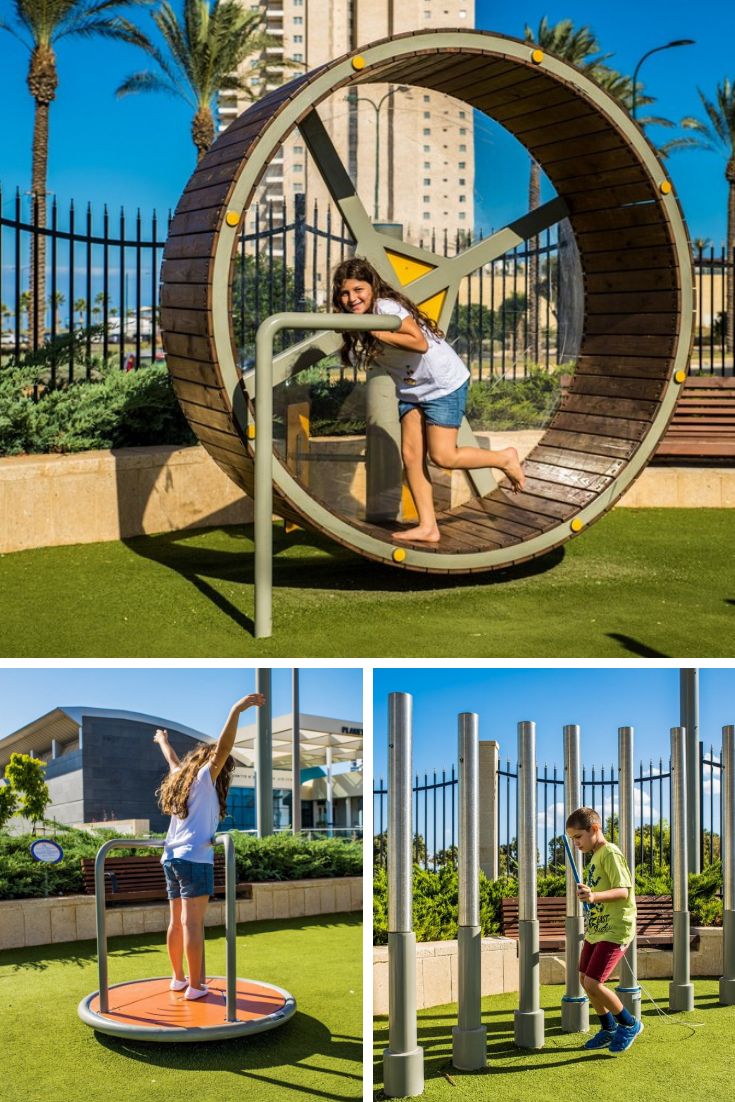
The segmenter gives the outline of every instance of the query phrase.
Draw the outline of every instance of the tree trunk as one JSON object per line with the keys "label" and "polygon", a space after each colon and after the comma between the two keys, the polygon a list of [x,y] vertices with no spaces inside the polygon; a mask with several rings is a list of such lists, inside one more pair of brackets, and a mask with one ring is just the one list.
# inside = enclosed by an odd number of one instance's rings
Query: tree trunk
{"label": "tree trunk", "polygon": [[192,123],[192,137],[197,150],[197,163],[201,160],[214,141],[215,133],[214,121],[212,112],[208,105],[199,106]]}
{"label": "tree trunk", "polygon": [[37,46],[32,53],[27,80],[29,90],[35,101],[35,109],[32,154],[32,173],[31,188],[34,207],[32,214],[36,228],[31,237],[29,289],[30,299],[29,320],[30,340],[33,348],[41,346],[45,341],[46,239],[42,232],[46,227],[46,203],[49,115],[50,104],[54,99],[58,81],[53,50],[48,46]]}
{"label": "tree trunk", "polygon": [[735,352],[735,156],[729,160],[726,170],[726,178],[729,183],[726,248],[726,259],[730,267],[725,266],[725,277],[727,286],[726,305],[726,348],[729,353]]}
{"label": "tree trunk", "polygon": [[[534,250],[533,255],[529,256],[527,265],[528,331],[526,345],[526,351],[536,365],[539,361],[540,336],[539,331],[539,259],[536,250],[538,246],[538,237],[530,238],[527,244],[527,251]],[[529,211],[537,210],[540,205],[540,165],[532,158],[529,182]]]}

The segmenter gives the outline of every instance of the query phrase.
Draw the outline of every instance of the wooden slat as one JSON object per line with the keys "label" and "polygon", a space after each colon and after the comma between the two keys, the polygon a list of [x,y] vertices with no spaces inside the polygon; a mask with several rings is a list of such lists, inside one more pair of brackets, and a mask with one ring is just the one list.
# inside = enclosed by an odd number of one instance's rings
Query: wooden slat
{"label": "wooden slat", "polygon": [[652,269],[634,270],[626,272],[613,271],[590,273],[585,273],[585,289],[588,294],[605,293],[627,293],[634,291],[672,290],[677,288],[677,272],[673,269]]}
{"label": "wooden slat", "polygon": [[211,320],[211,313],[206,310],[187,310],[180,308],[172,310],[163,307],[160,312],[162,330],[168,332],[171,328],[180,333],[188,333],[192,335],[205,336],[209,331],[209,324]]}
{"label": "wooden slat", "polygon": [[198,284],[207,284],[211,281],[212,267],[212,258],[208,255],[204,257],[175,259],[168,259],[163,261],[161,275],[164,290],[167,285],[175,283]]}
{"label": "wooden slat", "polygon": [[471,95],[470,100],[477,108],[484,111],[513,133],[515,120],[522,124],[528,115],[538,109],[551,108],[571,101],[576,98],[571,90],[561,87],[549,88],[546,82],[540,81],[536,91],[520,100],[516,99],[507,93],[495,97],[491,96],[484,97]]}
{"label": "wooden slat", "polygon": [[562,399],[558,412],[603,415],[610,417],[621,417],[649,423],[658,409],[658,403],[637,398],[628,398],[609,395],[599,395],[583,393],[576,389],[571,389]]}
{"label": "wooden slat", "polygon": [[[667,266],[675,266],[675,254],[668,229],[661,221],[654,221],[637,226],[618,230],[594,229],[579,233],[577,226],[578,219],[574,215],[571,220],[579,250],[585,258],[590,254],[603,253],[610,258],[609,270],[614,271],[619,269],[613,254],[616,249],[646,248],[651,251],[663,247],[670,247],[670,259]],[[659,267],[652,258],[645,268]],[[608,213],[601,211],[597,211],[593,214]]]}
{"label": "wooden slat", "polygon": [[674,316],[678,305],[678,293],[672,289],[663,289],[638,292],[622,292],[588,293],[585,302],[587,316],[600,315],[614,315],[619,313],[634,314],[644,314],[661,313]]}
{"label": "wooden slat", "polygon": [[629,460],[636,450],[639,442],[628,439],[579,431],[570,431],[565,428],[558,428],[552,425],[547,430],[544,436],[544,443],[550,446],[565,449]]}
{"label": "wooden slat", "polygon": [[[633,203],[647,202],[651,197],[652,190],[649,184],[635,183],[618,187],[602,188],[582,193],[565,196],[572,217],[578,213],[587,212],[618,207]],[[594,170],[594,161],[589,161],[590,170]],[[558,185],[557,189],[563,194],[563,188]],[[580,166],[583,171],[588,165]]]}
{"label": "wooden slat", "polygon": [[529,456],[529,460],[560,466],[594,474],[606,475],[614,479],[625,466],[624,460],[607,456],[593,454],[582,451],[576,452],[564,448],[548,446],[544,443],[536,447]]}
{"label": "wooden slat", "polygon": [[524,471],[527,476],[535,480],[547,481],[581,490],[588,491],[595,495],[601,492],[611,484],[612,478],[604,475],[594,474],[548,463],[533,461],[527,459],[524,464]]}
{"label": "wooden slat", "polygon": [[574,393],[618,397],[634,398],[654,402],[660,400],[665,385],[662,380],[642,378],[619,377],[604,375],[588,375],[583,373],[573,375],[570,388]]}
{"label": "wooden slat", "polygon": [[627,356],[625,355],[660,356],[669,360],[673,354],[675,343],[675,333],[668,336],[664,335],[648,336],[606,336],[592,335],[583,339],[582,352],[589,355],[602,354]]}
{"label": "wooden slat", "polygon": [[215,369],[215,360],[214,347],[211,338],[197,335],[180,333],[170,327],[164,328],[165,346],[169,358],[179,356],[197,361],[203,364],[208,363]]}
{"label": "wooden slat", "polygon": [[621,313],[606,315],[589,312],[585,324],[585,335],[592,336],[603,334],[621,336],[647,336],[676,334],[678,326],[678,315],[671,313]]}
{"label": "wooden slat", "polygon": [[211,285],[207,283],[194,283],[190,282],[170,283],[162,285],[160,297],[160,304],[162,308],[174,310],[185,309],[207,310],[211,309],[212,302],[211,293]]}
{"label": "wooden slat", "polygon": [[632,270],[658,268],[675,268],[675,254],[672,248],[636,247],[636,236],[634,231],[625,231],[627,243],[621,239],[618,247],[618,235],[620,231],[616,231],[612,234],[607,234],[605,244],[612,246],[596,252],[586,246],[584,253],[584,267],[587,272]]}
{"label": "wooden slat", "polygon": [[608,417],[558,411],[551,422],[550,428],[579,432],[584,435],[591,434],[610,437],[614,439],[625,439],[640,441],[646,435],[648,428],[648,422],[628,419],[621,417]]}
{"label": "wooden slat", "polygon": [[573,220],[577,237],[589,233],[620,231],[630,229],[638,229],[653,225],[667,225],[665,214],[660,202],[656,201],[625,207],[619,207],[587,213],[578,211]]}
{"label": "wooden slat", "polygon": [[575,377],[585,374],[635,378],[668,379],[670,371],[670,356],[654,357],[644,354],[638,355],[634,352],[623,355],[610,353],[608,349],[602,348],[593,354],[583,349],[577,362]]}

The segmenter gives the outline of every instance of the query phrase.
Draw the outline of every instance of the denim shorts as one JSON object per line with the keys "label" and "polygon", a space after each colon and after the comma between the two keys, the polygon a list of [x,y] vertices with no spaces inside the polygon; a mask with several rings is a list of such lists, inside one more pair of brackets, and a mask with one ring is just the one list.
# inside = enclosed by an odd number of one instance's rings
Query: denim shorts
{"label": "denim shorts", "polygon": [[454,391],[447,395],[427,401],[411,402],[399,400],[399,419],[415,408],[421,409],[427,424],[443,427],[459,428],[464,416],[469,385],[469,379]]}
{"label": "denim shorts", "polygon": [[185,859],[172,859],[162,862],[166,881],[167,895],[169,900],[184,898],[193,898],[206,895],[211,896],[214,891],[214,868],[212,863],[191,862]]}

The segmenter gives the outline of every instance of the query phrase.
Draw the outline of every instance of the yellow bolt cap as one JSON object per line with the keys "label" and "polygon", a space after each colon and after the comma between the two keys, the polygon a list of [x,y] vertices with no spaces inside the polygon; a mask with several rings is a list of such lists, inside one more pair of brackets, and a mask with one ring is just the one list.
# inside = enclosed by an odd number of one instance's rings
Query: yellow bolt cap
{"label": "yellow bolt cap", "polygon": [[256,428],[254,424],[249,424],[247,427],[247,438],[251,440],[255,439],[256,433]]}
{"label": "yellow bolt cap", "polygon": [[660,183],[659,187],[662,194],[666,195],[671,193],[672,189],[672,184],[667,180],[665,180]]}
{"label": "yellow bolt cap", "polygon": [[358,70],[364,69],[366,65],[366,61],[364,57],[359,55],[352,59],[352,65],[353,69]]}
{"label": "yellow bolt cap", "polygon": [[576,533],[582,530],[584,526],[584,522],[579,518],[574,518],[571,522],[570,526],[572,531]]}
{"label": "yellow bolt cap", "polygon": [[674,378],[675,382],[679,384],[683,384],[685,382],[687,375],[684,370],[679,370],[675,373]]}
{"label": "yellow bolt cap", "polygon": [[540,49],[534,49],[531,54],[531,58],[534,63],[539,64],[544,60],[544,52]]}
{"label": "yellow bolt cap", "polygon": [[406,553],[405,549],[401,548],[397,548],[393,550],[392,555],[393,561],[398,562],[403,562],[406,557]]}
{"label": "yellow bolt cap", "polygon": [[235,227],[239,224],[241,216],[238,212],[233,210],[228,210],[225,217],[226,224],[232,227]]}

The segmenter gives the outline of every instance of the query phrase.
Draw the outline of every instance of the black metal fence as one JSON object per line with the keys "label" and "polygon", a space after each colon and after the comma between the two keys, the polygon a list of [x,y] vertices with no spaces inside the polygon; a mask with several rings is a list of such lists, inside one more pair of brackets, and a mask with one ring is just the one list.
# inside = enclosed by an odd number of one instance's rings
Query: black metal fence
{"label": "black metal fence", "polygon": [[[139,210],[130,226],[123,211],[113,219],[106,206],[97,220],[88,204],[81,219],[72,202],[63,223],[55,198],[51,202],[46,226],[40,224],[38,203],[16,192],[5,213],[5,200],[0,190],[0,362],[63,336],[68,340],[68,378],[90,377],[95,354],[128,368],[162,358],[158,298],[162,252],[170,216],[160,221],[155,212],[144,222]],[[547,370],[575,357],[574,342],[567,339],[565,303],[573,298],[564,287],[574,266],[565,263],[567,241],[552,230],[465,277],[447,337],[471,366],[475,378],[523,377],[534,363]],[[243,224],[233,276],[233,328],[244,363],[254,355],[254,333],[260,321],[273,311],[328,308],[330,270],[354,248],[343,220],[314,205],[307,214],[305,195],[296,194],[292,202],[262,215],[258,206]],[[726,291],[735,269],[735,258],[699,246],[694,256],[699,310],[691,370],[713,374],[731,374],[735,369],[735,352],[727,349]],[[441,255],[452,255],[479,239],[464,231],[451,235],[445,230],[418,243]]]}
{"label": "black metal fence", "polygon": [[[436,869],[446,853],[457,846],[457,814],[458,778],[453,764],[448,772],[416,775],[413,787],[414,852],[417,862],[427,869]],[[671,781],[670,763],[660,758],[657,764],[650,759],[646,770],[641,760],[634,781],[634,819],[636,842],[636,865],[652,872],[670,863]],[[564,789],[563,770],[545,765],[537,767],[537,805],[539,870],[545,873],[562,871],[564,867]],[[702,867],[719,859],[722,827],[722,808],[720,798],[721,761],[711,746],[707,755],[700,741],[700,851]],[[583,768],[581,779],[582,805],[593,807],[600,815],[607,836],[614,842],[619,840],[619,783],[616,766]],[[499,764],[497,773],[499,865],[501,872],[515,873],[517,866],[516,831],[517,770],[508,762]],[[380,839],[387,829],[387,790],[382,777],[374,788],[374,834]],[[384,859],[385,847],[377,846],[378,860]]]}

